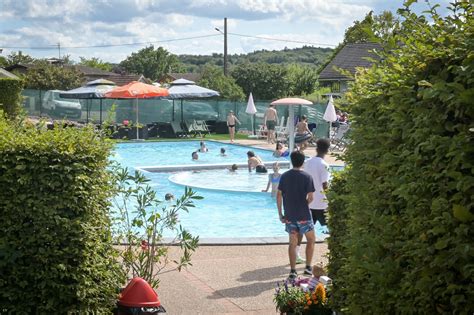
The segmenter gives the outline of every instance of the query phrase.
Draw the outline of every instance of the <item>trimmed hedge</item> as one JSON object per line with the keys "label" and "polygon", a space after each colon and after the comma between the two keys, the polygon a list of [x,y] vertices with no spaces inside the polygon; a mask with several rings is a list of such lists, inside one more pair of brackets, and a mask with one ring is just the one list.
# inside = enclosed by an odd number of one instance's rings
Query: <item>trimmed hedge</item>
{"label": "trimmed hedge", "polygon": [[443,18],[432,9],[429,17],[417,16],[407,8],[399,11],[404,20],[399,32],[386,43],[388,52],[382,54],[382,61],[365,71],[360,71],[352,88],[347,97],[351,107],[352,142],[344,156],[349,168],[346,176],[347,224],[341,224],[347,231],[331,231],[331,233],[348,233],[342,247],[344,258],[331,253],[333,271],[341,276],[334,288],[334,295],[343,298],[338,305],[352,314],[472,314],[474,310],[474,133],[468,129],[473,128],[474,108],[474,13],[473,4],[468,1],[451,4],[451,15]]}
{"label": "trimmed hedge", "polygon": [[21,92],[23,88],[23,81],[17,79],[7,78],[0,78],[0,110],[3,110],[7,117],[11,118],[15,118],[19,114],[21,107]]}
{"label": "trimmed hedge", "polygon": [[112,246],[108,210],[112,187],[107,169],[110,144],[98,136],[91,128],[79,129],[73,128],[46,130],[12,123],[0,118],[0,308],[1,312],[12,314],[61,314],[69,312],[108,312],[117,298],[117,289],[123,285],[123,277],[116,259],[116,253]]}

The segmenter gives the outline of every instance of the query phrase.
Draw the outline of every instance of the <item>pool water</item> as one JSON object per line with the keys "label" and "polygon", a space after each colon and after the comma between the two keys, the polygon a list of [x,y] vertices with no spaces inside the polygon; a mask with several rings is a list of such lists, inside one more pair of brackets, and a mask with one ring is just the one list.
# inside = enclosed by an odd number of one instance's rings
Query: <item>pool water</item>
{"label": "pool water", "polygon": [[[173,165],[231,163],[243,163],[247,162],[247,157],[246,153],[250,150],[254,151],[256,155],[260,156],[264,162],[281,160],[282,161],[289,161],[285,158],[275,158],[272,151],[252,148],[239,145],[225,144],[213,141],[205,141],[206,147],[210,150],[205,153],[198,152],[199,158],[197,161],[193,161],[191,157],[192,152],[197,151],[200,147],[200,141],[171,141],[169,142],[154,142],[132,143],[121,143],[117,144],[112,158],[124,166],[135,168],[135,167]],[[220,156],[220,148],[226,149],[226,156]]]}
{"label": "pool water", "polygon": [[[190,186],[205,199],[195,201],[196,207],[190,209],[189,213],[182,212],[179,217],[181,225],[194,235],[198,235],[202,238],[268,237],[282,237],[287,236],[283,224],[279,221],[276,200],[268,193],[260,192],[267,187],[268,174],[249,173],[247,169],[240,169],[234,173],[227,170],[220,169],[215,170],[153,173],[144,171],[145,175],[151,180],[151,186],[163,200],[166,193],[171,193],[178,198],[184,193],[184,186]],[[181,142],[129,143],[118,144],[112,159],[123,165],[131,168],[155,165],[191,165],[221,163],[246,163],[246,152],[251,149],[265,161],[273,161],[278,159],[273,157],[271,151],[257,149],[236,145],[218,143],[210,141],[206,142],[210,152],[200,154],[204,158],[195,163],[191,159],[191,152],[199,147],[198,141]],[[220,147],[225,147],[228,155],[224,157],[219,156]],[[317,222],[316,234],[321,237],[324,231]]]}

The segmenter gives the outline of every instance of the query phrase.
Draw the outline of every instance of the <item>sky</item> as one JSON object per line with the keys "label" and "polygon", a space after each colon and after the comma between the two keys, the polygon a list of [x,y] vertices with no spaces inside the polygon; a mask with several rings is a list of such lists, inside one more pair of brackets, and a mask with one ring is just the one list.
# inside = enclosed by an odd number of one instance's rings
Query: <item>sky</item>
{"label": "sky", "polygon": [[[46,58],[70,55],[73,60],[78,61],[80,56],[88,58],[96,57],[105,61],[117,63],[124,59],[133,52],[150,45],[161,46],[175,54],[206,55],[223,52],[224,36],[215,29],[223,30],[223,17],[228,17],[228,54],[243,54],[263,49],[270,50],[278,50],[309,45],[320,47],[334,47],[343,40],[344,32],[356,20],[361,20],[371,9],[377,14],[385,10],[394,12],[403,5],[403,0],[0,0],[0,49],[4,49],[0,56],[6,56],[13,51],[21,51],[37,58]],[[448,4],[449,0],[430,0],[431,4],[439,3],[442,11]],[[423,0],[415,6],[415,11],[420,12],[428,8]],[[271,38],[280,41],[251,37],[247,36]],[[107,47],[89,47],[103,45]]]}

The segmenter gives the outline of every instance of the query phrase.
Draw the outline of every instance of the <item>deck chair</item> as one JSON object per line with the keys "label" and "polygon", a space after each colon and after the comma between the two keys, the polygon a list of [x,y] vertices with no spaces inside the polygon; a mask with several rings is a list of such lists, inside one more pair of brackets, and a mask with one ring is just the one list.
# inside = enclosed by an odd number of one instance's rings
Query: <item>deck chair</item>
{"label": "deck chair", "polygon": [[279,132],[276,132],[276,141],[282,142],[283,143],[287,143],[289,134],[288,135],[290,119],[288,118],[286,122],[286,123],[285,127],[281,128]]}
{"label": "deck chair", "polygon": [[332,148],[335,150],[339,150],[340,151],[344,150],[346,146],[349,142],[349,140],[347,136],[347,133],[350,129],[348,124],[341,124],[336,130],[334,134],[330,139]]}
{"label": "deck chair", "polygon": [[176,121],[172,121],[174,122],[171,122],[171,126],[173,133],[175,137],[186,137],[187,135],[186,131],[181,127],[181,123]]}
{"label": "deck chair", "polygon": [[185,130],[188,136],[191,136],[196,137],[199,133],[196,129],[194,123],[194,119],[191,123],[191,121],[184,121],[181,125],[183,129],[184,130]]}
{"label": "deck chair", "polygon": [[194,126],[195,130],[199,132],[200,134],[200,136],[204,136],[204,138],[206,134],[209,134],[210,136],[210,132],[205,121],[201,120],[194,120]]}
{"label": "deck chair", "polygon": [[275,127],[275,135],[276,135],[280,132],[284,131],[285,125],[284,127],[285,121],[285,117],[281,117],[279,125]]}

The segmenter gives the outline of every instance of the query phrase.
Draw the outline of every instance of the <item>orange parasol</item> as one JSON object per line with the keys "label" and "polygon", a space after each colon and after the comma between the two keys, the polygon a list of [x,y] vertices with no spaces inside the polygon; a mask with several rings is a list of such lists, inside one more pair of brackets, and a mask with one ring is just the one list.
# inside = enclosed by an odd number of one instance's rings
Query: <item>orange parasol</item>
{"label": "orange parasol", "polygon": [[115,88],[105,93],[105,98],[122,99],[129,99],[133,98],[136,99],[136,107],[137,139],[139,138],[138,123],[138,99],[161,97],[170,95],[167,89],[158,87],[140,82],[136,81],[132,81],[126,85]]}

